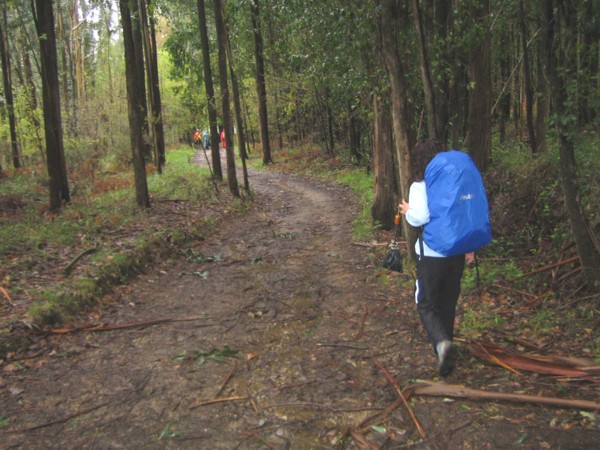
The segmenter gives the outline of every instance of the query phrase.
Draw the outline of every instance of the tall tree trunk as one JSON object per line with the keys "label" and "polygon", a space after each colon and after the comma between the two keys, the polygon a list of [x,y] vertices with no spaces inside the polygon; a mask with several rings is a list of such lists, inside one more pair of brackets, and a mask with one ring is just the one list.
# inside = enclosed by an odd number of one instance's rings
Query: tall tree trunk
{"label": "tall tree trunk", "polygon": [[531,77],[531,73],[528,46],[528,33],[525,18],[524,0],[519,0],[521,37],[522,41],[523,60],[524,84],[526,107],[526,119],[529,138],[529,145],[533,154],[537,153],[538,148],[534,124],[533,109],[533,89]]}
{"label": "tall tree trunk", "polygon": [[0,57],[2,66],[4,93],[7,115],[9,123],[9,129],[11,141],[13,168],[17,169],[21,167],[21,163],[19,149],[15,115],[14,110],[13,92],[12,83],[10,58],[7,30],[7,5],[3,2],[2,13],[2,20],[0,20]]}
{"label": "tall tree trunk", "polygon": [[212,75],[209,40],[208,35],[204,0],[197,0],[199,27],[203,59],[204,82],[207,100],[207,105],[209,121],[211,148],[211,156],[213,168],[213,175],[217,181],[222,181],[223,177],[219,147],[219,134],[217,126],[217,113],[215,96]]}
{"label": "tall tree trunk", "polygon": [[538,93],[536,97],[536,116],[535,120],[536,136],[536,140],[537,148],[536,153],[545,153],[547,150],[547,134],[548,126],[547,122],[550,111],[550,94],[547,81],[544,73],[542,67],[541,57],[540,53],[544,51],[541,44],[540,44],[537,51],[538,57],[537,71],[538,89]]}
{"label": "tall tree trunk", "polygon": [[[393,133],[398,168],[398,176],[400,197],[397,202],[404,198],[408,198],[409,188],[411,181],[411,162],[410,153],[413,143],[410,131],[406,93],[407,91],[404,78],[405,70],[403,66],[398,46],[399,6],[395,0],[381,0],[381,21],[380,25],[382,40],[382,45],[385,63],[391,86]],[[417,238],[417,231],[404,220],[402,221],[403,233],[407,242],[409,254],[415,259],[414,244]]]}
{"label": "tall tree trunk", "polygon": [[[572,231],[577,249],[589,290],[596,292],[600,291],[600,245],[582,207],[580,191],[577,180],[577,175],[574,151],[574,139],[576,131],[576,123],[568,118],[575,116],[576,112],[573,108],[573,99],[567,88],[570,81],[576,77],[573,71],[575,65],[570,54],[574,51],[570,48],[564,48],[575,42],[570,34],[574,32],[569,26],[563,24],[564,17],[559,15],[572,13],[567,6],[556,16],[554,12],[554,1],[542,0],[541,5],[545,53],[544,58],[544,73],[547,75],[554,108],[557,118],[555,123],[558,133],[560,161],[560,172],[566,209],[570,220]],[[557,34],[563,37],[564,43],[558,43]]]}
{"label": "tall tree trunk", "polygon": [[21,63],[14,66],[15,71],[20,84],[24,89],[27,107],[25,113],[33,126],[34,139],[33,140],[39,151],[43,162],[46,163],[43,129],[41,122],[38,116],[38,104],[37,93],[33,75],[33,71],[29,54],[29,40],[24,34],[23,30],[17,30],[17,41],[16,46],[19,50],[12,48],[13,55],[19,52]]}
{"label": "tall tree trunk", "polygon": [[222,102],[223,126],[225,131],[226,143],[227,178],[229,189],[232,195],[239,197],[240,195],[235,166],[234,139],[232,119],[230,107],[229,89],[228,85],[226,45],[226,36],[224,24],[224,19],[222,15],[222,9],[221,0],[214,0],[215,17],[218,51],[218,62],[220,83]]}
{"label": "tall tree trunk", "polygon": [[162,173],[162,167],[165,162],[165,149],[161,99],[159,80],[157,55],[154,25],[154,17],[148,17],[146,5],[147,0],[139,0],[138,5],[140,13],[142,34],[144,43],[144,50],[148,68],[147,73],[148,85],[148,89],[150,100],[150,109],[151,113],[150,122],[151,127],[154,153],[154,160],[158,173]]}
{"label": "tall tree trunk", "polygon": [[242,165],[244,188],[246,192],[250,191],[248,172],[246,161],[247,157],[246,144],[246,135],[243,122],[242,115],[241,99],[236,75],[233,62],[233,56],[227,23],[225,20],[225,14],[222,8],[221,13],[223,19],[226,42],[225,41],[227,58],[229,65],[230,78],[231,80],[233,95],[234,110],[236,129],[237,127],[238,148],[239,154]]}
{"label": "tall tree trunk", "polygon": [[394,217],[399,198],[396,165],[394,161],[394,146],[390,106],[377,95],[373,95],[374,130],[373,155],[373,165],[375,181],[374,197],[371,212],[373,220],[380,222],[383,229],[390,230],[395,226]]}
{"label": "tall tree trunk", "polygon": [[261,26],[259,6],[258,0],[251,0],[251,15],[254,39],[254,43],[256,67],[256,85],[258,101],[259,119],[259,124],[261,140],[263,160],[263,164],[267,165],[272,162],[272,158],[270,144],[268,123],[267,100],[267,96],[264,67],[263,48],[263,42],[261,30]]}
{"label": "tall tree trunk", "polygon": [[491,98],[492,94],[491,77],[491,42],[489,20],[490,11],[489,0],[480,0],[478,4],[472,3],[469,9],[474,23],[475,32],[472,36],[473,41],[469,48],[469,60],[468,64],[469,84],[472,88],[469,93],[467,149],[481,172],[487,170],[491,159],[491,138],[492,134],[491,121]]}
{"label": "tall tree trunk", "polygon": [[135,50],[134,58],[136,73],[137,85],[136,87],[139,91],[139,99],[138,97],[140,111],[141,121],[140,125],[142,129],[143,142],[142,153],[146,161],[150,161],[152,157],[150,131],[148,117],[148,109],[146,82],[146,68],[144,58],[144,43],[142,31],[143,25],[141,18],[141,13],[139,9],[139,2],[131,0],[129,6],[131,15],[132,35],[134,41],[133,45]]}
{"label": "tall tree trunk", "polygon": [[56,39],[54,27],[54,15],[52,1],[48,0],[35,0],[33,13],[40,46],[40,56],[44,111],[47,166],[49,178],[49,204],[50,210],[55,212],[60,210],[63,202],[70,202],[70,195],[64,150],[58,74]]}
{"label": "tall tree trunk", "polygon": [[142,107],[145,100],[139,87],[144,84],[144,78],[140,80],[137,62],[136,52],[143,52],[141,47],[136,48],[129,0],[119,0],[121,19],[123,30],[124,52],[128,101],[128,112],[132,155],[135,181],[136,201],[139,206],[148,208],[150,204],[147,182],[144,153],[143,125],[145,113]]}
{"label": "tall tree trunk", "polygon": [[438,135],[435,108],[436,103],[434,89],[432,79],[429,59],[425,34],[422,23],[421,12],[419,5],[419,0],[412,0],[413,15],[413,21],[416,32],[417,44],[420,62],[420,69],[425,100],[425,105],[427,121],[427,130],[429,138],[438,139]]}

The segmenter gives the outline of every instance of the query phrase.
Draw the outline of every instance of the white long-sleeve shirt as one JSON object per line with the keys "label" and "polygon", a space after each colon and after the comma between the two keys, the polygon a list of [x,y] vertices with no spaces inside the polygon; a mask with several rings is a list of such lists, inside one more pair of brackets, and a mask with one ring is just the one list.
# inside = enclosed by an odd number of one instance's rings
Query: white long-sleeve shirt
{"label": "white long-sleeve shirt", "polygon": [[[430,215],[428,205],[428,201],[425,182],[423,180],[418,182],[414,182],[410,185],[408,204],[409,202],[409,208],[405,215],[407,221],[411,226],[420,227],[424,225],[430,221]],[[445,256],[429,248],[425,242],[423,242],[424,255],[432,257],[443,257]],[[419,237],[415,244],[415,250],[417,255],[420,255],[420,248]]]}

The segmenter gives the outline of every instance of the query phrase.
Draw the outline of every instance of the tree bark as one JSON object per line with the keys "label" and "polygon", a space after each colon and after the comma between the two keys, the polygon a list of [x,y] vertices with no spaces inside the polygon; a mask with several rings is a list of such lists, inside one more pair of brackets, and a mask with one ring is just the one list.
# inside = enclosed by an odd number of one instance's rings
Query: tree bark
{"label": "tree bark", "polygon": [[491,138],[492,134],[491,121],[491,98],[492,94],[491,83],[491,41],[489,25],[489,17],[490,11],[489,0],[480,0],[478,4],[472,3],[469,9],[474,22],[473,29],[472,41],[469,47],[469,59],[468,66],[469,84],[471,88],[469,92],[468,121],[468,128],[466,146],[469,152],[480,171],[486,172],[491,160]]}
{"label": "tree bark", "polygon": [[40,56],[44,111],[47,165],[49,180],[50,211],[56,212],[60,210],[63,202],[70,202],[70,195],[64,150],[59,87],[56,40],[54,21],[53,2],[49,0],[35,0],[34,7],[34,18],[40,46]]}
{"label": "tree bark", "polygon": [[138,86],[144,83],[144,78],[140,80],[136,54],[143,51],[141,47],[136,47],[129,0],[119,0],[123,31],[126,78],[128,101],[128,111],[131,147],[135,181],[136,201],[139,206],[147,208],[150,204],[147,184],[145,162],[143,149],[144,145],[143,131],[144,111],[142,105],[145,101]]}
{"label": "tree bark", "polygon": [[[574,31],[566,25],[561,26],[561,16],[554,14],[554,1],[542,0],[540,4],[542,13],[542,21],[545,52],[543,62],[556,115],[555,125],[558,133],[560,162],[560,173],[564,196],[565,205],[570,221],[575,242],[589,290],[595,292],[600,291],[600,249],[596,238],[582,206],[580,192],[577,180],[576,162],[574,152],[574,138],[576,130],[576,122],[571,119],[578,113],[568,107],[574,103],[572,96],[567,89],[568,84],[575,76],[572,70],[575,66],[570,58],[570,52],[557,42],[557,33],[565,37],[565,42],[569,42],[568,35]],[[561,10],[563,14],[571,11]]]}
{"label": "tree bark", "polygon": [[263,42],[260,23],[259,5],[258,0],[252,0],[251,5],[251,15],[254,39],[255,58],[256,66],[256,85],[258,101],[259,119],[261,141],[263,160],[263,164],[267,165],[272,162],[272,158],[270,144],[268,122],[267,99],[267,94],[264,69],[263,46]]}
{"label": "tree bark", "polygon": [[[386,67],[390,82],[391,88],[393,129],[394,143],[398,168],[398,176],[400,197],[397,201],[408,198],[410,183],[412,178],[410,153],[413,143],[413,139],[410,132],[407,102],[405,95],[407,91],[404,79],[405,70],[402,65],[398,45],[398,31],[399,12],[396,0],[381,0],[381,25],[382,45]],[[409,254],[415,259],[414,244],[417,238],[417,231],[404,220],[402,222],[403,233],[407,242]]]}
{"label": "tree bark", "polygon": [[520,22],[523,58],[524,84],[526,107],[526,120],[528,132],[528,140],[530,148],[533,154],[537,153],[538,148],[536,136],[536,131],[534,126],[533,107],[533,89],[531,75],[530,63],[528,47],[527,27],[525,21],[525,15],[524,0],[519,0],[520,18]]}
{"label": "tree bark", "polygon": [[223,20],[225,31],[225,45],[233,94],[234,114],[237,131],[238,145],[238,150],[242,166],[244,188],[246,192],[250,192],[249,180],[246,162],[247,157],[246,144],[246,135],[243,122],[242,115],[241,99],[236,75],[233,62],[233,55],[229,33],[223,9],[222,8],[221,13]]}
{"label": "tree bark", "polygon": [[154,17],[148,17],[147,11],[146,2],[151,0],[139,0],[139,9],[142,22],[141,26],[144,43],[144,51],[146,55],[147,67],[148,91],[150,95],[151,125],[154,154],[154,162],[157,168],[158,173],[162,173],[162,167],[165,162],[165,147],[162,115],[161,94],[160,89],[155,35],[154,22]]}
{"label": "tree bark", "polygon": [[223,123],[223,127],[225,131],[226,143],[227,178],[229,189],[232,195],[239,197],[240,195],[235,166],[234,139],[232,119],[230,105],[230,101],[227,70],[226,37],[221,0],[214,0],[215,17],[218,51],[218,63],[222,105]]}
{"label": "tree bark", "polygon": [[212,75],[209,40],[208,35],[204,0],[198,0],[197,4],[200,36],[202,49],[203,60],[204,82],[207,100],[207,105],[209,120],[210,137],[211,147],[211,156],[213,168],[213,175],[217,181],[222,181],[223,177],[219,147],[219,134],[217,126],[217,113],[215,96]]}
{"label": "tree bark", "polygon": [[14,108],[10,58],[8,42],[7,27],[7,5],[3,2],[2,15],[2,19],[0,22],[0,55],[2,67],[4,92],[7,116],[9,123],[9,130],[11,141],[13,167],[17,169],[21,167],[21,164]]}
{"label": "tree bark", "polygon": [[429,138],[434,139],[439,139],[438,135],[435,111],[435,105],[436,103],[428,53],[425,35],[422,24],[421,11],[419,5],[419,0],[412,0],[413,15],[413,20],[416,33],[417,44],[420,62],[420,69],[425,100],[425,105],[427,121],[427,130]]}
{"label": "tree bark", "polygon": [[373,155],[373,164],[375,183],[373,203],[371,209],[372,219],[381,223],[382,229],[389,230],[395,226],[394,217],[398,202],[398,186],[394,158],[393,132],[389,105],[377,95],[373,95],[374,130]]}

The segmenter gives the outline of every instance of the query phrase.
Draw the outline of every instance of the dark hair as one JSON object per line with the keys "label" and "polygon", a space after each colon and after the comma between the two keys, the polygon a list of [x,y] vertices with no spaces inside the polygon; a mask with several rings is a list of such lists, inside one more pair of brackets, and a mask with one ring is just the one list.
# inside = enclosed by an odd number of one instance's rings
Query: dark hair
{"label": "dark hair", "polygon": [[421,140],[415,145],[411,154],[411,162],[414,181],[423,181],[426,168],[429,163],[437,153],[444,151],[444,146],[441,141],[434,139]]}

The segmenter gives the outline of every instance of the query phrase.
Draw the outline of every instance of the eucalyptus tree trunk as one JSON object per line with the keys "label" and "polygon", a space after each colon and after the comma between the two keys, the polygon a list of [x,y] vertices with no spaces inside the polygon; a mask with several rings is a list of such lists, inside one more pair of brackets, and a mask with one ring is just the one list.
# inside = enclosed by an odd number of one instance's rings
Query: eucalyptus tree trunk
{"label": "eucalyptus tree trunk", "polygon": [[213,176],[217,181],[222,181],[223,177],[222,170],[219,147],[219,135],[217,125],[217,113],[215,96],[212,75],[209,40],[208,35],[204,0],[198,0],[197,3],[199,26],[203,60],[204,82],[207,100],[207,105],[209,121],[211,153]]}
{"label": "eucalyptus tree trunk", "polygon": [[573,56],[576,50],[572,47],[576,41],[572,36],[573,28],[569,23],[565,23],[565,16],[574,13],[568,7],[555,14],[553,0],[541,1],[541,6],[544,46],[546,50],[543,58],[544,72],[548,79],[554,110],[557,117],[555,124],[558,134],[560,162],[560,174],[564,195],[565,206],[570,220],[572,232],[589,290],[595,292],[600,291],[600,244],[582,207],[580,190],[578,185],[574,146],[574,140],[576,132],[576,123],[571,119],[578,112],[573,110],[574,100],[568,89],[568,84],[575,78]]}
{"label": "eucalyptus tree trunk", "polygon": [[240,195],[236,172],[234,146],[232,117],[231,116],[227,69],[226,40],[226,36],[224,24],[224,19],[222,15],[222,9],[221,0],[213,0],[215,12],[215,20],[217,37],[219,74],[221,93],[223,121],[223,127],[225,132],[226,144],[227,178],[229,189],[232,195],[239,197]]}
{"label": "eucalyptus tree trunk", "polygon": [[6,110],[9,123],[9,130],[11,142],[13,168],[17,169],[21,167],[21,162],[20,158],[18,140],[14,110],[13,92],[12,83],[10,57],[7,30],[7,5],[3,2],[2,15],[2,20],[0,20],[0,56],[2,67],[3,81]]}
{"label": "eucalyptus tree trunk", "polygon": [[439,139],[435,111],[436,100],[435,99],[435,93],[431,75],[431,71],[426,41],[425,33],[423,29],[421,13],[419,5],[419,0],[412,0],[412,13],[414,25],[416,33],[417,45],[420,62],[420,69],[423,86],[423,90],[425,99],[425,105],[427,121],[426,120],[428,137],[434,139]]}
{"label": "eucalyptus tree trunk", "polygon": [[49,178],[49,189],[50,211],[56,212],[60,210],[63,202],[70,202],[70,195],[64,150],[58,73],[56,39],[54,25],[53,1],[49,0],[36,0],[32,5],[34,9],[33,13],[40,47],[40,61],[44,112],[47,166]]}
{"label": "eucalyptus tree trunk", "polygon": [[267,95],[264,68],[263,47],[263,42],[261,30],[259,5],[258,0],[251,0],[251,16],[253,31],[256,68],[256,85],[258,101],[259,119],[259,123],[263,160],[263,164],[267,165],[271,163],[272,159],[269,135],[267,104]]}
{"label": "eucalyptus tree trunk", "polygon": [[374,196],[371,212],[373,220],[378,221],[386,231],[395,227],[394,217],[399,197],[396,169],[397,165],[394,160],[394,144],[392,126],[392,117],[389,103],[382,99],[379,95],[375,94],[373,98],[374,127],[373,148],[373,167],[375,179]]}
{"label": "eucalyptus tree trunk", "polygon": [[119,0],[123,32],[124,52],[128,101],[128,111],[131,147],[135,181],[136,201],[139,206],[146,208],[150,206],[143,149],[144,145],[143,132],[143,126],[145,111],[142,106],[145,101],[140,85],[144,86],[144,78],[140,78],[137,62],[136,53],[143,51],[141,47],[136,47],[129,0]]}
{"label": "eucalyptus tree trunk", "polygon": [[533,89],[531,76],[530,61],[528,45],[528,32],[525,20],[526,18],[524,4],[524,0],[519,0],[521,41],[522,45],[523,59],[524,85],[526,106],[526,119],[530,148],[533,154],[536,154],[538,150],[536,135],[536,131],[534,126],[533,107]]}
{"label": "eucalyptus tree trunk", "polygon": [[241,99],[239,89],[237,77],[234,68],[233,59],[233,55],[230,38],[224,11],[221,8],[221,15],[223,19],[226,40],[225,45],[233,94],[235,121],[237,130],[238,148],[240,158],[242,165],[244,188],[246,192],[250,191],[248,172],[246,162],[247,157],[246,144],[246,135],[242,115]]}
{"label": "eucalyptus tree trunk", "polygon": [[472,41],[469,46],[469,59],[468,64],[469,84],[472,88],[469,92],[468,121],[467,141],[466,146],[469,152],[480,171],[484,172],[489,166],[491,159],[491,138],[492,134],[491,109],[492,88],[491,83],[491,59],[490,10],[489,0],[481,0],[477,2],[472,2],[469,8],[471,17],[474,22],[473,26],[476,31],[471,37]]}
{"label": "eucalyptus tree trunk", "polygon": [[[398,166],[398,176],[400,199],[408,199],[409,187],[412,180],[410,150],[413,144],[409,123],[407,100],[405,96],[408,91],[404,80],[405,72],[399,50],[398,43],[398,31],[400,15],[399,6],[395,0],[381,0],[381,18],[380,27],[382,39],[382,45],[385,63],[391,87],[393,134],[396,154],[396,162]],[[417,237],[417,231],[403,219],[402,224],[403,234],[406,239],[409,253],[414,260],[415,254],[414,247]]]}
{"label": "eucalyptus tree trunk", "polygon": [[148,17],[146,3],[148,0],[139,0],[138,5],[140,13],[142,34],[148,70],[146,71],[147,75],[151,115],[150,122],[152,133],[154,160],[158,173],[162,173],[162,168],[165,162],[165,148],[161,98],[159,79],[154,22],[154,17]]}

